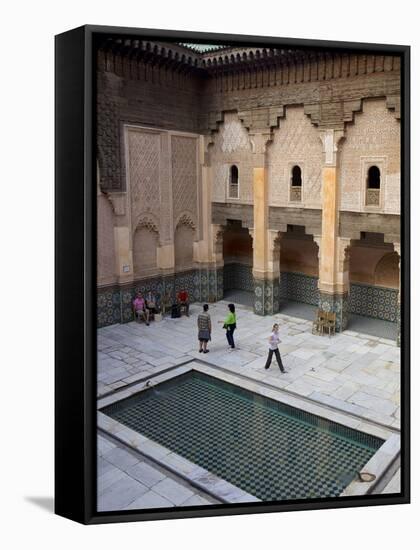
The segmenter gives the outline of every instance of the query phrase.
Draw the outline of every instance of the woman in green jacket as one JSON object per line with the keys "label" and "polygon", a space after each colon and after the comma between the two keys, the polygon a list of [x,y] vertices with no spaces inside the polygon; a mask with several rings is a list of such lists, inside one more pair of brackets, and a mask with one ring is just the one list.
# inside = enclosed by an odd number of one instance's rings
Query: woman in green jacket
{"label": "woman in green jacket", "polygon": [[235,349],[235,345],[233,337],[234,330],[236,329],[236,319],[235,308],[234,304],[228,304],[229,312],[226,318],[225,318],[223,327],[226,329],[226,337],[229,345],[231,349]]}

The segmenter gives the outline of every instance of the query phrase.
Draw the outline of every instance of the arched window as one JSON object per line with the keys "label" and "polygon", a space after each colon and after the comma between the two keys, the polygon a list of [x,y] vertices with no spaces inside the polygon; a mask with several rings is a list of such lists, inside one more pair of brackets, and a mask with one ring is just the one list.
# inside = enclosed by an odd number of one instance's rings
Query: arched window
{"label": "arched window", "polygon": [[302,173],[301,169],[298,165],[294,165],[291,172],[290,187],[290,201],[298,202],[302,200]]}
{"label": "arched window", "polygon": [[371,166],[368,171],[367,181],[367,185],[368,189],[379,189],[380,187],[380,171],[378,167],[376,166]]}
{"label": "arched window", "polygon": [[374,165],[369,167],[367,174],[366,183],[366,206],[380,206],[380,179],[381,181],[380,171],[377,166]]}
{"label": "arched window", "polygon": [[232,165],[229,170],[229,198],[239,198],[239,175],[238,168],[236,165]]}
{"label": "arched window", "polygon": [[302,180],[301,169],[299,166],[295,165],[292,169],[292,186],[299,186],[299,188],[302,184]]}

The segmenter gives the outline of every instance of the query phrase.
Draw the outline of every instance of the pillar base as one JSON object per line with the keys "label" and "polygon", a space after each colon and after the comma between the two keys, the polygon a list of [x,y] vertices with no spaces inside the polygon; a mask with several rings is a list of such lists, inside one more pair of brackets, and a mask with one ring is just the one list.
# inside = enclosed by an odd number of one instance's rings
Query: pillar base
{"label": "pillar base", "polygon": [[347,328],[348,320],[348,293],[342,294],[327,294],[320,291],[319,298],[319,308],[326,312],[333,311],[336,313],[336,332],[341,332]]}
{"label": "pillar base", "polygon": [[254,278],[254,313],[258,315],[272,315],[279,312],[280,287],[280,283],[279,279],[264,279]]}
{"label": "pillar base", "polygon": [[223,299],[223,295],[224,291],[223,286],[223,267],[216,267],[215,265],[208,266],[200,266],[199,271],[199,284],[200,302],[214,302]]}

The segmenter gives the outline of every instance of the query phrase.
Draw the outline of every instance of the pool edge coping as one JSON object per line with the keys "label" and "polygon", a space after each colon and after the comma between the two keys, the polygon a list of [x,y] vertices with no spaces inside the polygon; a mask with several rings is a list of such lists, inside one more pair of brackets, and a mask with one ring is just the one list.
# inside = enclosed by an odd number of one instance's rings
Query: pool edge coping
{"label": "pool edge coping", "polygon": [[400,453],[400,435],[389,429],[372,424],[366,419],[359,420],[347,416],[345,411],[336,413],[321,404],[311,403],[285,392],[280,389],[259,387],[258,381],[244,380],[238,375],[219,370],[211,365],[203,364],[193,359],[186,364],[153,376],[134,384],[126,389],[97,400],[97,420],[98,428],[174,473],[213,497],[225,503],[263,502],[261,500],[227,481],[209,472],[205,469],[106,415],[98,410],[151,388],[147,381],[153,381],[153,386],[194,370],[255,393],[259,395],[321,417],[327,420],[384,440],[381,446],[359,471],[374,474],[375,479],[370,482],[363,482],[357,479],[352,480],[337,498],[370,494]]}

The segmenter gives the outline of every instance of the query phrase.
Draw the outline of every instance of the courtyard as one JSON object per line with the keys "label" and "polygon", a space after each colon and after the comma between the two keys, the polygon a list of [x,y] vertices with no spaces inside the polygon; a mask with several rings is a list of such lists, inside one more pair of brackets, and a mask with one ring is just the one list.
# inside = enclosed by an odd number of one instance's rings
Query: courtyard
{"label": "courtyard", "polygon": [[[400,350],[392,339],[346,330],[331,337],[312,335],[312,321],[280,313],[263,317],[255,315],[249,305],[237,305],[238,328],[235,334],[236,350],[229,350],[222,325],[217,323],[225,318],[228,301],[220,301],[209,306],[213,329],[208,355],[198,353],[196,318],[202,307],[198,304],[192,304],[189,317],[172,319],[168,316],[147,326],[143,323],[130,323],[107,326],[98,330],[98,398],[104,407],[107,399],[124,398],[126,390],[159,374],[167,373],[193,360],[207,364],[221,372],[234,374],[261,387],[275,389],[290,397],[298,397],[310,404],[319,404],[333,412],[356,420],[361,428],[365,422],[376,429],[378,436],[386,429],[398,435],[400,428]],[[98,509],[128,509],[217,504],[217,499],[189,483],[182,474],[165,468],[105,431],[100,429],[98,439]],[[286,373],[282,374],[274,360],[269,370],[264,369],[267,350],[267,339],[274,321],[280,324],[280,349]],[[397,463],[383,478],[378,491],[382,493],[399,492],[400,471]]]}

